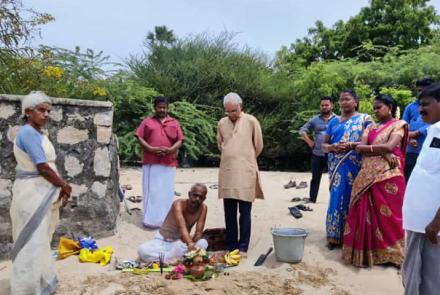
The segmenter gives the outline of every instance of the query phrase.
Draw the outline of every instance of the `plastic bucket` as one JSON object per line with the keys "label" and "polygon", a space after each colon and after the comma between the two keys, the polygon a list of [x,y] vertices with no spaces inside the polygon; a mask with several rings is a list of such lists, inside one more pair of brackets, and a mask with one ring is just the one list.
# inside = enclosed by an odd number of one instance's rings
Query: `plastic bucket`
{"label": "plastic bucket", "polygon": [[308,234],[306,230],[298,228],[276,228],[272,230],[272,234],[274,243],[275,255],[277,260],[282,262],[297,263],[301,261],[303,257],[304,251],[304,247],[305,239]]}

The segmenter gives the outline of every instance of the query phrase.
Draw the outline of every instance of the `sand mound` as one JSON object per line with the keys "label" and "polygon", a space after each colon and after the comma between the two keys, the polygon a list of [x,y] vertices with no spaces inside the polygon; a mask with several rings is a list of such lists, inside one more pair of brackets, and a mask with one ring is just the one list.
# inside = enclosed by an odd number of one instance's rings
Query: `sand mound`
{"label": "sand mound", "polygon": [[141,275],[135,275],[127,273],[111,272],[111,275],[104,274],[89,276],[80,282],[67,282],[62,285],[57,294],[74,295],[104,295],[153,294],[157,295],[166,294],[214,294],[238,295],[245,294],[257,295],[262,294],[277,294],[296,295],[303,294],[305,290],[318,289],[326,294],[337,295],[350,295],[350,292],[336,286],[332,280],[337,271],[329,268],[322,268],[317,265],[310,265],[303,262],[293,266],[283,273],[275,273],[266,271],[248,271],[244,272],[233,270],[227,275],[223,274],[206,282],[191,282],[187,280],[170,281],[165,279],[157,274]]}

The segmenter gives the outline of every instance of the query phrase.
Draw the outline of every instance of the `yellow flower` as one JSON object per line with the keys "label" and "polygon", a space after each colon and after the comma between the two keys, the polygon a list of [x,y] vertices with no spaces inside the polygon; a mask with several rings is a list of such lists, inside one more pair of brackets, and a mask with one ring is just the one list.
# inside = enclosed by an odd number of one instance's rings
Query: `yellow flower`
{"label": "yellow flower", "polygon": [[95,96],[106,96],[107,94],[104,88],[100,87],[96,87],[93,91],[92,94]]}
{"label": "yellow flower", "polygon": [[46,66],[43,72],[46,77],[52,77],[58,80],[59,79],[63,76],[64,72],[64,71],[62,68],[54,66]]}

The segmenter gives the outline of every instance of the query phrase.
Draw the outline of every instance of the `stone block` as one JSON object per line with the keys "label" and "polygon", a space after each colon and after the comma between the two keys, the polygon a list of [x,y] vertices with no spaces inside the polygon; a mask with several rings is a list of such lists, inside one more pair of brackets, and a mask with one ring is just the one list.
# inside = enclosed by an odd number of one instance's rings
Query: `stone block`
{"label": "stone block", "polygon": [[12,142],[14,142],[16,136],[18,132],[21,127],[20,125],[16,125],[14,126],[9,126],[9,128],[7,134],[7,138]]}
{"label": "stone block", "polygon": [[104,147],[105,148],[100,148],[96,149],[94,159],[94,169],[95,175],[100,176],[108,177],[110,174],[111,166],[109,152],[108,148]]}
{"label": "stone block", "polygon": [[15,114],[15,109],[13,105],[5,104],[0,104],[0,118],[4,119],[8,119],[10,117]]}
{"label": "stone block", "polygon": [[71,114],[67,114],[68,119],[67,120],[68,123],[73,123],[71,122],[77,121],[84,122],[86,120],[84,116],[83,116],[78,113],[73,113]]}
{"label": "stone block", "polygon": [[68,126],[59,130],[57,134],[57,139],[58,143],[65,144],[76,144],[85,140],[89,139],[89,137],[88,130],[83,129],[79,129],[69,126]]}
{"label": "stone block", "polygon": [[7,199],[12,197],[12,181],[8,179],[0,179],[0,203],[3,203],[3,199]]}
{"label": "stone block", "polygon": [[63,109],[59,107],[52,107],[50,115],[50,119],[54,121],[59,122],[63,119]]}
{"label": "stone block", "polygon": [[66,171],[68,176],[73,177],[74,177],[80,174],[83,170],[83,168],[84,164],[79,161],[76,157],[71,156],[67,156],[66,155],[64,165],[65,171]]}
{"label": "stone block", "polygon": [[81,185],[70,183],[68,184],[70,184],[72,188],[72,192],[71,195],[77,197],[81,195],[82,194],[87,193],[88,189],[86,185]]}
{"label": "stone block", "polygon": [[110,127],[97,126],[97,139],[98,143],[109,144],[112,134],[112,128]]}
{"label": "stone block", "polygon": [[106,194],[107,186],[107,182],[103,183],[96,181],[92,184],[92,191],[100,198],[104,198]]}
{"label": "stone block", "polygon": [[113,114],[112,110],[107,112],[105,112],[97,113],[94,117],[94,124],[100,126],[112,126]]}

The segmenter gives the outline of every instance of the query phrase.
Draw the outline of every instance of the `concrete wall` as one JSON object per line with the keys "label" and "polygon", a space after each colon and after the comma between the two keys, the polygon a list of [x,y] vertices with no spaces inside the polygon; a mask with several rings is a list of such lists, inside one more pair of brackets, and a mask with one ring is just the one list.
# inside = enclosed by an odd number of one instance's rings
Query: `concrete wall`
{"label": "concrete wall", "polygon": [[[64,236],[76,237],[82,235],[92,235],[96,237],[108,236],[115,232],[120,203],[118,198],[117,191],[119,184],[118,172],[119,168],[116,138],[112,132],[113,107],[110,102],[93,101],[53,98],[51,117],[48,127],[48,133],[57,153],[56,165],[61,175],[73,188],[72,197],[77,206],[68,205],[61,210],[61,219],[54,236],[53,244],[56,244],[59,237]],[[12,242],[9,209],[12,198],[12,187],[15,175],[16,162],[13,153],[13,140],[23,122],[21,118],[21,102],[22,96],[0,95],[0,258],[6,258]],[[33,196],[29,196],[30,202]]]}

